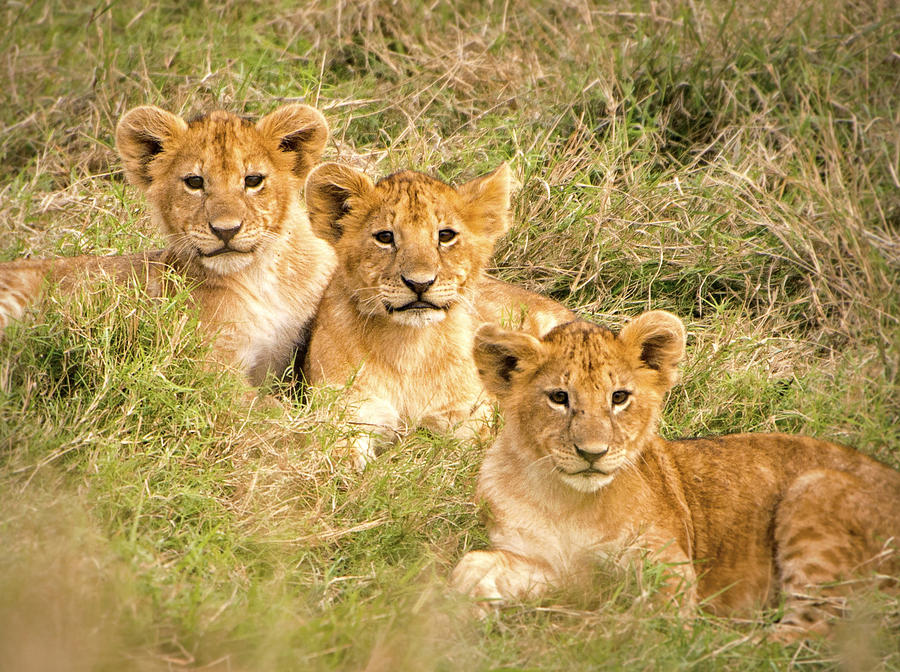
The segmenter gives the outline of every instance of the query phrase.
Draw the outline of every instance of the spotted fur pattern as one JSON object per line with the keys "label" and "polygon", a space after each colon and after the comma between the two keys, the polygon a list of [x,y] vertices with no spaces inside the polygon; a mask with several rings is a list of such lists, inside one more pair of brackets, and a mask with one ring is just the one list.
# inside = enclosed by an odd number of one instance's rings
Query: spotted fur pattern
{"label": "spotted fur pattern", "polygon": [[137,279],[152,296],[166,291],[160,280],[167,269],[183,274],[194,288],[192,297],[200,310],[201,325],[212,342],[216,361],[246,374],[251,383],[259,383],[269,372],[280,373],[290,364],[295,348],[302,345],[335,262],[331,247],[312,234],[302,200],[302,188],[306,175],[321,156],[329,130],[321,114],[305,105],[287,105],[255,122],[220,110],[188,121],[154,106],[137,107],[124,115],[116,130],[117,147],[129,181],[145,193],[153,221],[166,238],[167,248],[149,253],[120,256],[16,261],[0,265],[0,326],[21,316],[26,305],[38,296],[47,280],[58,283],[66,290],[91,284],[100,273],[122,281]]}
{"label": "spotted fur pattern", "polygon": [[568,310],[550,300],[489,278],[483,274],[496,240],[509,226],[509,171],[505,165],[488,175],[454,187],[419,173],[404,171],[375,183],[362,173],[341,164],[324,164],[313,171],[307,183],[306,194],[313,230],[336,247],[338,269],[321,303],[304,371],[312,384],[341,386],[353,379],[346,396],[355,409],[352,420],[375,432],[354,443],[354,456],[360,467],[373,457],[378,439],[393,439],[416,426],[471,435],[489,413],[471,355],[474,330],[483,320],[500,320],[503,308],[520,307],[528,317],[518,323],[538,333],[572,317]]}
{"label": "spotted fur pattern", "polygon": [[788,639],[827,631],[828,616],[841,609],[846,580],[879,572],[897,586],[900,569],[896,543],[900,533],[900,473],[847,447],[807,437],[778,434],[743,434],[704,439],[665,441],[656,434],[662,398],[677,378],[677,365],[683,356],[685,333],[679,318],[658,310],[632,320],[618,336],[598,326],[578,321],[555,328],[541,340],[488,325],[476,335],[475,360],[486,387],[498,396],[506,424],[486,457],[479,476],[478,496],[486,502],[492,550],[467,553],[453,573],[456,587],[481,600],[519,599],[577,579],[601,553],[623,554],[626,560],[642,549],[669,565],[668,593],[679,596],[687,614],[702,600],[704,609],[723,614],[743,613],[784,600],[785,610],[775,636]]}

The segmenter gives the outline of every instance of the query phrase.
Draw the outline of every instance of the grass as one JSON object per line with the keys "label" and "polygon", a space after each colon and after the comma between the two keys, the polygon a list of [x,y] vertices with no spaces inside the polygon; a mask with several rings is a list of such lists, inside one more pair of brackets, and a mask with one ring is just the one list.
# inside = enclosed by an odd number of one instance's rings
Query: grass
{"label": "grass", "polygon": [[[890,2],[698,2],[550,5],[533,0],[487,3],[345,2],[67,3],[37,0],[5,6],[0,75],[0,258],[141,250],[159,243],[137,195],[125,185],[111,144],[115,121],[130,106],[150,102],[187,115],[216,107],[257,115],[286,100],[305,100],[323,109],[335,132],[325,158],[353,162],[376,176],[411,166],[450,180],[467,179],[509,159],[518,175],[514,227],[494,256],[497,275],[551,295],[595,321],[611,325],[648,307],[673,309],[689,326],[689,356],[662,423],[665,436],[760,430],[803,432],[845,442],[900,468],[900,164],[900,15]],[[0,347],[0,657],[16,670],[290,670],[709,669],[900,669],[900,604],[879,592],[862,597],[834,640],[785,648],[753,639],[774,613],[749,623],[701,618],[687,626],[653,597],[657,569],[598,568],[596,590],[511,609],[485,623],[472,623],[444,586],[449,571],[464,551],[487,543],[471,498],[482,448],[419,432],[358,476],[336,448],[344,425],[325,421],[335,400],[321,394],[305,405],[284,397],[284,408],[233,405],[237,383],[196,366],[203,354],[182,296],[160,302],[102,287],[74,302],[53,295],[25,323],[7,329]]]}

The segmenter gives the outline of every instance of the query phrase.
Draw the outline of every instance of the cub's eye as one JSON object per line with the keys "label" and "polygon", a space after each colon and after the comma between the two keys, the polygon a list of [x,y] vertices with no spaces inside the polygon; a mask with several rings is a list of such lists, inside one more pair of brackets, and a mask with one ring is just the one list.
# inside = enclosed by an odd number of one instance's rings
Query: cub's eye
{"label": "cub's eye", "polygon": [[457,236],[457,232],[452,229],[447,228],[439,231],[438,237],[440,242],[445,244],[450,242],[454,240]]}
{"label": "cub's eye", "polygon": [[566,391],[559,389],[548,392],[548,397],[552,403],[559,405],[566,406],[568,405],[569,397],[568,393]]}
{"label": "cub's eye", "polygon": [[378,243],[385,245],[391,245],[394,241],[394,235],[392,231],[385,230],[383,231],[376,232],[373,236]]}
{"label": "cub's eye", "polygon": [[254,188],[259,186],[264,181],[264,176],[259,174],[249,174],[244,178],[245,187],[250,188]]}
{"label": "cub's eye", "polygon": [[203,188],[204,184],[204,180],[201,176],[195,175],[190,175],[182,179],[187,187],[192,190],[198,190]]}
{"label": "cub's eye", "polygon": [[630,396],[630,392],[625,390],[618,390],[613,392],[611,396],[611,400],[613,405],[620,405],[624,403]]}

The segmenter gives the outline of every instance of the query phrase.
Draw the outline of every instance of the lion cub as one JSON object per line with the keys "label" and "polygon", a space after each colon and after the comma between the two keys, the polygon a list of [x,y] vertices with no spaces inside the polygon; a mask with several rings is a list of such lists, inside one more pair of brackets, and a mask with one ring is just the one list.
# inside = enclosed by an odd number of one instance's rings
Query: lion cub
{"label": "lion cub", "polygon": [[[417,425],[443,432],[454,427],[465,436],[489,413],[472,356],[474,330],[481,322],[508,320],[538,335],[559,323],[572,319],[572,313],[552,300],[490,278],[483,273],[496,241],[509,227],[510,175],[505,164],[490,174],[455,188],[420,173],[400,172],[375,183],[364,174],[341,164],[322,164],[311,173],[306,184],[306,200],[314,232],[334,245],[339,263],[317,314],[304,369],[310,384],[343,385],[352,379],[349,395],[355,409],[353,420],[389,440]],[[380,436],[362,436],[353,446],[359,467],[374,457],[374,443]]]}
{"label": "lion cub", "polygon": [[124,115],[116,128],[116,143],[128,181],[146,194],[153,221],[168,240],[166,249],[121,256],[81,256],[72,258],[21,260],[0,264],[0,328],[23,313],[24,307],[39,295],[47,279],[59,283],[64,290],[87,286],[101,274],[123,281],[137,280],[151,296],[165,294],[163,279],[169,269],[187,278],[192,287],[191,298],[199,306],[201,325],[211,341],[215,361],[244,373],[252,384],[259,384],[269,372],[280,374],[291,364],[296,348],[304,346],[312,319],[335,263],[332,247],[312,234],[300,192],[308,173],[320,158],[328,136],[328,126],[320,112],[303,104],[283,106],[255,122],[220,110],[189,121],[154,106],[135,107]]}
{"label": "lion cub", "polygon": [[900,532],[900,473],[850,448],[810,438],[780,434],[742,434],[715,438],[665,441],[656,434],[662,398],[678,377],[676,366],[684,354],[685,330],[678,318],[664,311],[647,312],[626,325],[618,336],[590,323],[574,322],[553,329],[542,340],[489,325],[477,331],[474,357],[486,388],[497,396],[506,422],[481,467],[477,492],[489,507],[489,533],[494,550],[469,552],[452,573],[457,589],[480,599],[523,598],[561,584],[584,571],[598,554],[644,548],[660,561],[671,563],[670,590],[682,588],[687,611],[702,600],[705,608],[727,615],[785,599],[785,612],[775,634],[784,639],[827,630],[825,603],[839,600],[838,580],[876,571],[898,577],[900,563],[895,544]]}

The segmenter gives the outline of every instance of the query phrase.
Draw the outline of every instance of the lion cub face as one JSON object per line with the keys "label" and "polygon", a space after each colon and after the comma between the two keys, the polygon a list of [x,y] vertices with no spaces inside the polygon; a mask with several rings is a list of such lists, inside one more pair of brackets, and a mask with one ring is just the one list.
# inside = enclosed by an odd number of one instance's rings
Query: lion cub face
{"label": "lion cub face", "polygon": [[619,470],[637,461],[640,448],[655,433],[663,396],[677,378],[677,365],[684,353],[685,330],[676,316],[657,310],[637,317],[616,336],[604,328],[585,322],[572,322],[554,328],[540,341],[524,333],[505,331],[487,324],[476,333],[474,355],[484,386],[498,398],[508,427],[523,439],[518,442],[528,464],[548,463],[557,477],[570,487],[590,494],[611,482]]}
{"label": "lion cub face", "polygon": [[395,174],[374,183],[364,174],[341,164],[324,164],[311,173],[306,186],[306,199],[314,232],[334,245],[339,261],[339,272],[351,294],[354,307],[364,318],[382,318],[401,325],[420,327],[442,321],[449,310],[463,301],[492,253],[494,242],[508,228],[509,170],[505,164],[490,174],[456,188],[422,174],[408,171]]}
{"label": "lion cub face", "polygon": [[146,193],[155,218],[168,238],[169,247],[184,259],[198,261],[201,267],[214,274],[225,275],[242,270],[267,253],[270,244],[281,237],[308,172],[320,157],[329,132],[322,114],[305,105],[287,105],[254,122],[220,110],[188,122],[154,106],[141,106],[126,113],[117,127],[116,140],[128,180]]}

